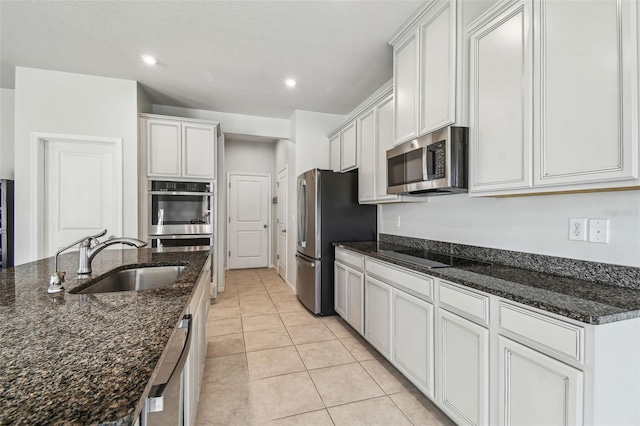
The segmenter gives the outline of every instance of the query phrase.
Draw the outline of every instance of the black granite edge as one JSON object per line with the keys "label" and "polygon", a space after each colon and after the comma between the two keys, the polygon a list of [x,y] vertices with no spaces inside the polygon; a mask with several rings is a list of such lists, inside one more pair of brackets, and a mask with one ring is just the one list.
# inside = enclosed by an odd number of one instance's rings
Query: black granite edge
{"label": "black granite edge", "polygon": [[380,233],[379,241],[410,247],[430,250],[483,261],[535,271],[558,276],[578,279],[613,286],[640,290],[640,268],[628,266],[588,261],[522,252],[437,241]]}
{"label": "black granite edge", "polygon": [[[520,303],[584,323],[595,325],[603,324],[640,317],[640,309],[626,309],[608,305],[595,301],[588,300],[542,288],[537,288],[526,284],[513,282],[476,272],[457,268],[428,268],[380,255],[371,249],[379,244],[375,242],[353,243],[345,242],[333,244],[369,257],[423,274],[446,280],[516,302]],[[388,249],[400,249],[404,247],[393,243],[385,243]],[[526,297],[514,291],[516,288],[525,289]],[[623,292],[636,292],[636,290],[618,287]],[[509,266],[505,266],[515,270],[520,269]],[[533,274],[542,274],[534,270]],[[594,283],[598,286],[603,284]],[[606,311],[601,313],[597,310]]]}

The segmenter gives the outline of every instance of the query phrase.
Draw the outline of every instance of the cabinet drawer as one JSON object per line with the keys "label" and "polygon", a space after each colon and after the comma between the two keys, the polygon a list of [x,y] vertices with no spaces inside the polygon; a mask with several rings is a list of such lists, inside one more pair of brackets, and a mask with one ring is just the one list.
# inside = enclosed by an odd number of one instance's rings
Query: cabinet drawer
{"label": "cabinet drawer", "polygon": [[419,297],[426,298],[432,301],[433,295],[433,278],[425,276],[421,276],[408,272],[406,272],[398,268],[380,263],[373,260],[367,259],[365,268],[367,273],[374,275],[385,280],[396,287],[400,288]]}
{"label": "cabinet drawer", "polygon": [[364,257],[336,247],[335,252],[335,259],[347,265],[355,268],[359,270],[363,270]]}
{"label": "cabinet drawer", "polygon": [[572,324],[516,306],[501,302],[499,306],[499,323],[501,332],[505,331],[512,338],[535,348],[540,348],[558,356],[584,363],[584,328],[576,325]]}
{"label": "cabinet drawer", "polygon": [[440,305],[467,318],[487,324],[489,320],[489,297],[460,287],[444,281],[440,281],[439,294]]}

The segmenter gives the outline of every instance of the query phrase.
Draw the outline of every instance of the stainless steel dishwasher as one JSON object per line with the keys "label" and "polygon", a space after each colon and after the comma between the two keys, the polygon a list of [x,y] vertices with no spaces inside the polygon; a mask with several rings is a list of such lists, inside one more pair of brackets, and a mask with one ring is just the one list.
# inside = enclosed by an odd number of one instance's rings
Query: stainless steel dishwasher
{"label": "stainless steel dishwasher", "polygon": [[188,314],[184,316],[176,333],[168,344],[168,351],[159,369],[158,374],[150,390],[141,418],[141,426],[182,426],[186,424],[184,413],[184,402],[183,397],[184,382],[182,373],[191,347],[192,331],[193,327],[192,316]]}

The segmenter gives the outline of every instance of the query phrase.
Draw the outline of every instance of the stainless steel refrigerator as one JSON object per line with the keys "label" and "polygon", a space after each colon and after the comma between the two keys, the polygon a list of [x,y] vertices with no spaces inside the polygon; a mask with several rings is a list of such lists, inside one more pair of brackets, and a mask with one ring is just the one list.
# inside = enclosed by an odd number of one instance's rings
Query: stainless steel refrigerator
{"label": "stainless steel refrigerator", "polygon": [[377,207],[373,205],[358,205],[358,179],[357,170],[346,173],[336,173],[330,170],[312,169],[297,177],[297,203],[298,214],[297,219],[298,229],[296,261],[297,273],[296,287],[299,300],[314,314],[327,315],[334,315],[334,242],[355,241],[372,241],[376,240],[377,218]]}

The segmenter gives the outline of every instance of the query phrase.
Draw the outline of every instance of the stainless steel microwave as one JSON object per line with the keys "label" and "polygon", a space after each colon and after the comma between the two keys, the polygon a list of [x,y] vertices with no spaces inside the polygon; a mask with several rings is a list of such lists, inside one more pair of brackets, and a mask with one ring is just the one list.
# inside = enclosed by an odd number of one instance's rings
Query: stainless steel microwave
{"label": "stainless steel microwave", "polygon": [[397,146],[387,152],[387,194],[429,195],[468,192],[468,128],[450,126]]}

